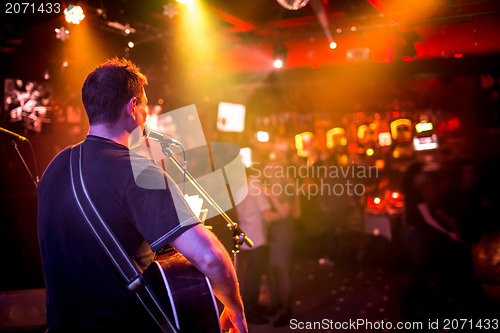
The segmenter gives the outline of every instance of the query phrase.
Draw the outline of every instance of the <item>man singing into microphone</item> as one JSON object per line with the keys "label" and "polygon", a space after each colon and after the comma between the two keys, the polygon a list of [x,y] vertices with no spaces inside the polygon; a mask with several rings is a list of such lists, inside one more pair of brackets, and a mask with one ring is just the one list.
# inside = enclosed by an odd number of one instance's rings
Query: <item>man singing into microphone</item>
{"label": "man singing into microphone", "polygon": [[[139,186],[138,176],[144,184],[160,175],[168,185],[166,174],[152,161],[135,155],[128,148],[129,137],[133,129],[144,127],[147,111],[147,100],[144,88],[148,79],[128,60],[113,59],[96,68],[86,79],[82,89],[82,98],[90,123],[89,134],[81,144],[82,157],[81,167],[89,196],[127,253],[141,271],[152,262],[153,252],[169,244],[181,253],[197,268],[209,278],[215,294],[225,307],[221,317],[222,329],[246,333],[247,329],[236,277],[231,261],[225,249],[215,236],[203,226],[190,210],[177,187],[172,185],[164,189],[149,189]],[[55,157],[43,175],[39,185],[38,231],[47,292],[47,319],[50,332],[155,332],[159,330],[134,296],[126,287],[122,278],[90,230],[84,219],[73,194],[70,171],[70,148],[66,148]],[[135,162],[143,163],[141,175],[134,175],[131,163],[132,155]]]}

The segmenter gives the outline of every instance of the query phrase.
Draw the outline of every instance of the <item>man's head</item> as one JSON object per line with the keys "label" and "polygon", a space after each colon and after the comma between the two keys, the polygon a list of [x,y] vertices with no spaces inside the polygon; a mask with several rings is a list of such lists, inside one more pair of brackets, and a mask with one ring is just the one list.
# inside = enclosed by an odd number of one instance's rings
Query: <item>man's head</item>
{"label": "man's head", "polygon": [[88,75],[82,89],[82,100],[89,119],[90,125],[105,124],[111,125],[116,123],[122,115],[124,108],[128,108],[143,105],[147,102],[144,92],[144,87],[147,83],[147,79],[140,71],[138,67],[128,60],[114,58],[101,65]]}

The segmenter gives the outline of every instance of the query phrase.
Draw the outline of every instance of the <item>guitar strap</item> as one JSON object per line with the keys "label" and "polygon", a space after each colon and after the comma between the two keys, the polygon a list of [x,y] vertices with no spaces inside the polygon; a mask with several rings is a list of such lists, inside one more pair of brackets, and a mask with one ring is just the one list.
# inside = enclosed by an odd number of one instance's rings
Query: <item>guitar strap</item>
{"label": "guitar strap", "polygon": [[138,299],[164,333],[171,332],[178,333],[178,329],[174,326],[163,309],[153,291],[145,282],[141,273],[132,260],[127,254],[114,234],[93,203],[88,193],[83,177],[82,167],[83,143],[73,146],[70,150],[70,173],[73,193],[80,211],[92,232],[109,258],[123,278],[126,284],[127,289],[135,294]]}

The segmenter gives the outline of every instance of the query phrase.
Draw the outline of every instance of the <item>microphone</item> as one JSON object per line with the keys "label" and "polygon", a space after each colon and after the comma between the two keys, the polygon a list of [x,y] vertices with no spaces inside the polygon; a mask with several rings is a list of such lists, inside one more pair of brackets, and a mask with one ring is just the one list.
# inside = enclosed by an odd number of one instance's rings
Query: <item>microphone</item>
{"label": "microphone", "polygon": [[29,140],[25,137],[10,131],[4,128],[0,127],[0,132],[4,133],[13,137],[19,140],[23,141],[27,141]]}
{"label": "microphone", "polygon": [[153,130],[146,124],[144,124],[143,136],[160,142],[161,143],[166,143],[169,145],[173,145],[182,146],[182,143],[165,134],[163,134],[157,131]]}

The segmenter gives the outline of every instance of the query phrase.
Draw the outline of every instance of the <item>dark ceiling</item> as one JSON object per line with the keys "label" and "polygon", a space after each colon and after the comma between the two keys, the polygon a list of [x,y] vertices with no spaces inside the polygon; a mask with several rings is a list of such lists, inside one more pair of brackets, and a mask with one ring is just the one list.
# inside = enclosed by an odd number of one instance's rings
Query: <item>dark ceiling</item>
{"label": "dark ceiling", "polygon": [[[500,53],[500,1],[487,0],[311,0],[304,8],[297,10],[287,10],[275,0],[199,0],[211,19],[213,29],[208,36],[224,46],[219,59],[224,63],[224,70],[230,72],[258,72],[268,68],[269,59],[258,59],[266,55],[271,59],[273,45],[284,44],[288,51],[289,67],[317,67],[347,63],[346,55],[353,50],[371,50],[367,59],[377,62],[389,62],[400,58],[405,45],[416,52],[414,59],[439,58]],[[124,26],[128,25],[137,31],[132,35],[137,45],[159,41],[164,42],[173,38],[179,17],[166,15],[164,6],[169,5],[176,11],[185,10],[187,6],[172,0],[141,1],[137,0],[84,0],[78,2],[85,10],[87,24],[117,38],[124,38]],[[23,44],[35,39],[42,49],[49,47],[55,38],[53,33],[41,35],[43,23],[57,20],[57,15],[6,15],[2,13],[2,30],[0,36],[0,54],[6,62],[19,58],[16,54]],[[331,40],[338,42],[338,48],[334,54],[327,48]],[[121,29],[110,25],[115,21]],[[61,3],[69,4],[74,2],[65,0]],[[112,45],[111,37],[106,37]]]}

